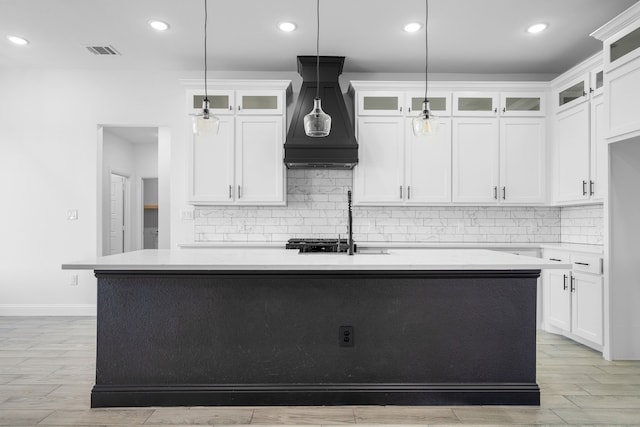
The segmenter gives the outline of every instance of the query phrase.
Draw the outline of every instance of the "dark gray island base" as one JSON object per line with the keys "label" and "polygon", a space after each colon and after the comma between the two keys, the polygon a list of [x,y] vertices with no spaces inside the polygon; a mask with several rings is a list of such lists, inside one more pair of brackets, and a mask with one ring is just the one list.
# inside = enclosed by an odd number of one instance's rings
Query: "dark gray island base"
{"label": "dark gray island base", "polygon": [[540,405],[540,392],[536,380],[536,283],[540,270],[380,271],[243,271],[130,271],[98,270],[97,354],[96,381],[91,397],[91,407],[253,405]]}

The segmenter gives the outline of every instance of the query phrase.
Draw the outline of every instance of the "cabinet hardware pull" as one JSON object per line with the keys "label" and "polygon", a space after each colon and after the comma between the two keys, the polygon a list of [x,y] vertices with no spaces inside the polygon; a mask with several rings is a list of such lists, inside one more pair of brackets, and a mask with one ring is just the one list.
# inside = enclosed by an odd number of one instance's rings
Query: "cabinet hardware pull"
{"label": "cabinet hardware pull", "polygon": [[553,258],[549,258],[549,260],[553,261],[562,262],[562,261],[561,259]]}
{"label": "cabinet hardware pull", "polygon": [[241,111],[241,107],[240,104],[238,107],[238,111]]}
{"label": "cabinet hardware pull", "polygon": [[242,198],[241,197],[241,187],[242,186],[238,185],[238,199]]}
{"label": "cabinet hardware pull", "polygon": [[230,104],[229,109],[230,112],[231,110],[232,112],[233,108]]}
{"label": "cabinet hardware pull", "polygon": [[410,193],[411,188],[412,187],[408,186],[407,191],[407,196],[409,200],[411,197],[411,191]]}
{"label": "cabinet hardware pull", "polygon": [[505,113],[506,113],[506,107],[503,107],[502,112]]}
{"label": "cabinet hardware pull", "polygon": [[595,90],[592,88],[590,88],[590,93],[593,93]]}
{"label": "cabinet hardware pull", "polygon": [[594,194],[594,181],[592,180],[590,180],[590,195],[593,196]]}
{"label": "cabinet hardware pull", "polygon": [[411,113],[412,110],[411,107],[408,107],[408,113]]}
{"label": "cabinet hardware pull", "polygon": [[573,276],[571,276],[571,292],[574,292],[575,290],[575,277]]}
{"label": "cabinet hardware pull", "polygon": [[587,190],[586,185],[587,187],[587,183],[584,179],[582,182],[582,190],[583,196],[586,196],[587,194]]}
{"label": "cabinet hardware pull", "polygon": [[400,188],[400,199],[404,198],[403,197],[403,187],[402,185],[398,188]]}
{"label": "cabinet hardware pull", "polygon": [[402,107],[399,107],[399,112],[402,112]]}
{"label": "cabinet hardware pull", "polygon": [[497,113],[498,112],[498,108],[496,108],[498,107],[494,108],[494,113]]}
{"label": "cabinet hardware pull", "polygon": [[576,262],[574,263],[578,265],[589,266],[589,263],[579,262]]}
{"label": "cabinet hardware pull", "polygon": [[503,186],[502,191],[502,196],[503,200],[506,200],[506,186]]}
{"label": "cabinet hardware pull", "polygon": [[496,186],[494,186],[494,199],[496,200],[498,199],[497,190],[498,192],[498,187]]}
{"label": "cabinet hardware pull", "polygon": [[566,291],[568,287],[567,284],[567,275],[565,274],[563,274],[563,290],[565,290]]}
{"label": "cabinet hardware pull", "polygon": [[229,199],[233,198],[232,197],[232,185],[229,185]]}

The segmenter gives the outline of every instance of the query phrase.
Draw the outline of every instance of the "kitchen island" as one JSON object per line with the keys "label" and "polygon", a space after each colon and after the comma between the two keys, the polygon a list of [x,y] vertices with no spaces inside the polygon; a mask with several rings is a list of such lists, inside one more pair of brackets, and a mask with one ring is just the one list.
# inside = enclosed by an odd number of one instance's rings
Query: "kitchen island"
{"label": "kitchen island", "polygon": [[542,268],[569,268],[564,264],[489,250],[394,250],[377,254],[303,254],[280,249],[143,250],[62,265],[66,269],[94,269],[98,282],[96,383],[91,393],[91,407],[142,406],[260,405],[428,405],[495,404],[539,405],[540,393],[536,380],[536,282]]}

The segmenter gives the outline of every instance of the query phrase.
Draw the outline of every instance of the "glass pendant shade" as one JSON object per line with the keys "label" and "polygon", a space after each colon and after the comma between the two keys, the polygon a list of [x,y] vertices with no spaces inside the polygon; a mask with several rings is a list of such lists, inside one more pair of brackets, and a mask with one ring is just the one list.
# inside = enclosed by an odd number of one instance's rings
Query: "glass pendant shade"
{"label": "glass pendant shade", "polygon": [[325,137],[329,135],[331,128],[331,117],[322,110],[320,98],[314,98],[314,106],[312,111],[304,117],[304,124],[305,134],[310,137]]}
{"label": "glass pendant shade", "polygon": [[199,136],[213,134],[217,134],[219,130],[220,119],[217,117],[210,114],[209,109],[209,101],[206,97],[203,101],[202,113],[198,114],[193,117],[193,133]]}
{"label": "glass pendant shade", "polygon": [[438,118],[430,114],[429,107],[429,102],[425,101],[423,104],[423,108],[420,114],[412,120],[412,124],[413,132],[415,136],[423,136],[432,135],[437,133],[439,123]]}

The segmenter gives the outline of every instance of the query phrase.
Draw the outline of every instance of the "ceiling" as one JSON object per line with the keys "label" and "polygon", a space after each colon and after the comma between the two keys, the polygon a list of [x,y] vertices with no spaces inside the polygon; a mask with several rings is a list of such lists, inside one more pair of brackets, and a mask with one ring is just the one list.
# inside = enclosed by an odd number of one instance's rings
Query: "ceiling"
{"label": "ceiling", "polygon": [[[203,68],[204,0],[0,0],[0,68],[54,68],[199,70]],[[632,5],[637,0],[429,0],[429,70],[434,73],[525,74],[560,74],[597,51],[602,45],[590,33]],[[296,55],[315,54],[315,0],[209,0],[209,69],[226,71],[296,71]],[[424,68],[424,30],[414,34],[403,32],[403,25],[411,21],[424,22],[424,0],[321,0],[320,54],[346,56],[344,72],[409,73],[422,72]],[[113,45],[122,56],[96,56],[85,48],[89,45]],[[162,34],[147,26],[148,19],[162,19],[172,27]],[[538,22],[548,23],[548,30],[538,35],[526,34],[526,27]],[[284,20],[295,22],[299,28],[291,33],[282,33],[276,25]],[[9,34],[22,36],[30,41],[29,45],[19,48],[5,38]]]}
{"label": "ceiling", "polygon": [[104,132],[110,133],[131,143],[138,144],[147,144],[152,143],[157,144],[158,140],[158,128],[154,127],[134,127],[112,126],[104,126]]}

